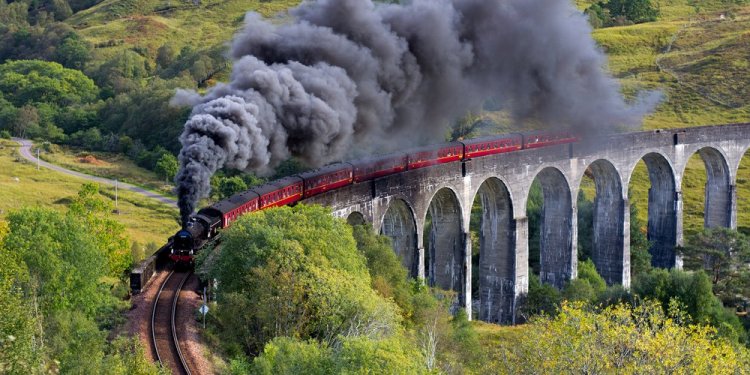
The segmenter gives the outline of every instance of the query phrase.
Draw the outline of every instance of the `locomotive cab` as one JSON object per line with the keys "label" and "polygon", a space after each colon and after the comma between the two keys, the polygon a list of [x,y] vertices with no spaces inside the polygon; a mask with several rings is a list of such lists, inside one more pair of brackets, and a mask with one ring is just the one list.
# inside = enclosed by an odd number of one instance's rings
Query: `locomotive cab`
{"label": "locomotive cab", "polygon": [[182,229],[176,233],[173,239],[173,243],[172,250],[169,257],[176,263],[191,263],[193,257],[195,246],[195,242],[192,233],[186,229]]}
{"label": "locomotive cab", "polygon": [[191,233],[184,229],[177,232],[174,238],[173,247],[178,252],[188,251],[193,250],[194,246],[194,240]]}

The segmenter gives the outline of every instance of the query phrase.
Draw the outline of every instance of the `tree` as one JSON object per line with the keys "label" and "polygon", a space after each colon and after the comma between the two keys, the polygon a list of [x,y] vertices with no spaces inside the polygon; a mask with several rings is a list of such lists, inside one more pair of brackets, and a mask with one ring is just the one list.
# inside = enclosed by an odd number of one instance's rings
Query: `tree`
{"label": "tree", "polygon": [[91,58],[91,48],[90,44],[77,34],[72,33],[63,39],[62,43],[58,46],[55,52],[55,60],[67,68],[81,70],[83,70],[86,64]]}
{"label": "tree", "polygon": [[659,14],[659,11],[653,5],[650,0],[610,0],[606,3],[606,7],[614,17],[623,16],[634,23],[639,23],[655,21]]}
{"label": "tree", "polygon": [[225,198],[229,197],[234,194],[247,190],[247,186],[241,177],[237,176],[232,177],[228,177],[220,178],[219,183],[219,190],[220,198]]}
{"label": "tree", "polygon": [[593,201],[587,198],[582,190],[579,190],[577,207],[578,227],[578,247],[577,252],[579,261],[590,259],[593,251],[593,240],[594,232],[593,228],[594,212],[594,205]]}
{"label": "tree", "polygon": [[585,14],[589,17],[589,22],[593,28],[606,27],[611,26],[655,21],[659,15],[659,9],[653,6],[651,0],[609,0],[595,3],[585,10]]}
{"label": "tree", "polygon": [[750,254],[750,244],[747,237],[738,231],[727,228],[706,228],[701,232],[689,237],[685,246],[678,249],[683,258],[685,268],[693,270],[703,270],[709,275],[715,294],[726,303],[736,302],[739,298],[750,299]]}
{"label": "tree", "polygon": [[94,127],[84,130],[80,130],[72,134],[70,138],[70,142],[71,144],[86,148],[90,150],[96,150],[100,148],[102,141],[102,137],[101,132],[98,127]]}
{"label": "tree", "polygon": [[161,69],[165,69],[174,62],[177,52],[174,47],[173,43],[166,43],[160,47],[157,51],[156,61],[158,65]]}
{"label": "tree", "polygon": [[646,226],[646,225],[638,216],[638,208],[634,203],[630,205],[630,242],[631,264],[631,274],[634,279],[636,277],[640,274],[650,271],[651,267],[651,263],[650,244],[644,231]]}
{"label": "tree", "polygon": [[591,286],[595,294],[601,294],[606,290],[607,286],[605,280],[598,273],[594,264],[592,260],[586,260],[578,263],[578,273],[577,277],[578,279],[587,281]]}
{"label": "tree", "polygon": [[0,129],[10,132],[11,130],[15,132],[14,126],[17,115],[18,109],[11,103],[5,99],[0,92]]}
{"label": "tree", "polygon": [[15,119],[13,121],[13,126],[12,126],[14,134],[22,138],[23,138],[29,135],[32,136],[38,134],[39,124],[40,120],[38,112],[36,108],[30,105],[25,105],[17,111]]}
{"label": "tree", "polygon": [[[267,342],[278,336],[298,337],[303,340],[312,339],[331,345],[346,337],[364,336],[372,338],[386,337],[394,333],[400,321],[399,309],[396,305],[380,296],[370,287],[371,281],[364,256],[358,252],[350,227],[341,219],[333,218],[328,210],[319,206],[299,205],[292,207],[282,207],[244,215],[222,234],[222,250],[212,262],[210,276],[219,282],[217,318],[221,327],[221,335],[228,345],[238,348],[246,354],[258,354]],[[206,258],[199,258],[200,265]]]}
{"label": "tree", "polygon": [[9,228],[6,222],[0,221],[0,271],[0,318],[0,369],[0,373],[17,374],[33,373],[39,364],[37,346],[34,345],[35,337],[34,332],[38,322],[32,313],[33,307],[29,300],[24,294],[22,287],[29,277],[28,272],[15,254],[8,250],[3,244],[3,240],[8,234]]}
{"label": "tree", "polygon": [[625,304],[620,304],[597,311],[578,303],[563,303],[559,314],[553,317],[538,317],[514,335],[505,335],[504,339],[495,341],[498,351],[488,373],[700,373],[716,373],[731,374],[742,368],[750,367],[750,352],[747,348],[737,345],[717,336],[714,328],[705,325],[685,323],[678,305],[673,303],[666,313],[659,304],[652,301],[645,301],[636,307]]}
{"label": "tree", "polygon": [[188,87],[193,84],[188,80],[175,79],[167,82],[158,78],[152,78],[144,86],[136,85],[130,80],[122,87],[116,86],[114,82],[107,85],[115,85],[109,93],[102,96],[111,96],[120,93],[105,102],[99,113],[102,122],[99,126],[104,130],[138,139],[150,148],[154,148],[158,145],[166,146],[170,152],[175,153],[179,152],[179,143],[174,141],[179,137],[190,112],[190,108],[173,106],[169,104],[176,88],[181,87]]}
{"label": "tree", "polygon": [[695,272],[689,272],[673,269],[668,271],[663,269],[653,269],[649,272],[639,275],[632,283],[632,290],[639,298],[659,301],[662,305],[664,311],[668,311],[671,304],[678,303],[692,323],[708,324],[716,328],[721,335],[736,341],[743,341],[747,340],[747,335],[739,320],[733,311],[726,310],[719,299],[713,294],[712,285],[709,278],[703,271]]}
{"label": "tree", "polygon": [[161,157],[156,163],[155,172],[165,178],[165,183],[174,178],[179,168],[178,160],[173,154],[169,153],[164,153]]}
{"label": "tree", "polygon": [[421,365],[420,356],[413,348],[405,344],[405,340],[398,337],[375,340],[364,337],[345,338],[339,347],[334,348],[312,341],[301,341],[293,338],[279,337],[267,344],[262,354],[253,361],[251,373],[256,374],[338,374],[364,374],[368,373],[377,374],[383,373],[400,374],[418,374],[427,373]]}
{"label": "tree", "polygon": [[588,16],[589,22],[594,29],[600,28],[606,26],[611,19],[611,17],[608,10],[602,8],[600,4],[594,3],[583,12]]}
{"label": "tree", "polygon": [[48,103],[63,107],[84,103],[90,103],[98,97],[98,89],[92,80],[79,71],[65,68],[58,63],[35,60],[19,60],[17,61],[10,61],[0,65],[0,90],[6,99],[10,101],[17,107],[33,103]]}
{"label": "tree", "polygon": [[401,309],[406,319],[413,313],[412,294],[407,280],[408,274],[392,247],[390,237],[375,234],[371,226],[366,224],[353,227],[353,234],[357,244],[357,249],[365,256],[372,281],[371,285],[380,295],[386,298],[392,298]]}
{"label": "tree", "polygon": [[521,315],[527,319],[536,315],[543,315],[548,314],[553,315],[557,310],[562,297],[560,291],[551,285],[542,283],[536,274],[530,273],[529,278],[528,293],[521,307]]}
{"label": "tree", "polygon": [[149,68],[147,60],[139,54],[131,50],[126,50],[121,52],[100,66],[92,76],[102,88],[103,92],[103,97],[109,97],[121,93],[143,88],[143,81],[149,74]]}
{"label": "tree", "polygon": [[586,303],[594,301],[605,292],[607,288],[605,280],[597,273],[595,266],[592,260],[588,259],[578,263],[578,274],[576,279],[570,280],[562,290],[562,299],[569,301],[580,301]]}
{"label": "tree", "polygon": [[58,373],[156,374],[158,370],[145,359],[143,351],[134,340],[116,339],[110,344],[107,339],[109,330],[127,305],[113,293],[111,275],[122,281],[124,265],[118,263],[117,251],[124,228],[107,224],[106,214],[96,209],[102,205],[92,202],[97,199],[98,189],[95,185],[86,185],[81,191],[67,213],[38,208],[26,208],[8,213],[8,224],[0,222],[0,321],[0,374]]}

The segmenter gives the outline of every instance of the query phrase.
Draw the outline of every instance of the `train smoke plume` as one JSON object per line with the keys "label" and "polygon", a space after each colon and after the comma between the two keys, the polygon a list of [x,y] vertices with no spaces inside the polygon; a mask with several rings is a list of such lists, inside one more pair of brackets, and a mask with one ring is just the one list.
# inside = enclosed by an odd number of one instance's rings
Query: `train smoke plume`
{"label": "train smoke plume", "polygon": [[590,36],[591,30],[584,16],[566,0],[417,0],[401,5],[375,4],[368,0],[322,0],[305,3],[290,11],[293,21],[279,25],[264,20],[256,13],[247,13],[245,27],[232,42],[233,71],[229,82],[215,86],[202,96],[190,91],[179,91],[173,102],[194,107],[181,136],[180,170],[176,178],[183,222],[194,209],[198,199],[209,194],[211,174],[223,167],[260,172],[267,171],[292,154],[314,166],[339,158],[352,148],[377,147],[379,143],[408,139],[414,142],[442,137],[448,124],[465,113],[479,108],[489,98],[495,99],[518,120],[536,119],[543,123],[580,129],[582,133],[610,131],[616,126],[637,125],[659,100],[657,93],[649,93],[630,105],[620,96],[618,83],[603,70],[607,60]]}

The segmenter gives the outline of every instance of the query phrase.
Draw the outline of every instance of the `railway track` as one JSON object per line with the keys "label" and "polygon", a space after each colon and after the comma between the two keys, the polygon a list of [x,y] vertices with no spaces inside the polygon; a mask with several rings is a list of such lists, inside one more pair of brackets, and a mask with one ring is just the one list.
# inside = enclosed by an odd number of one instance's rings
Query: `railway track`
{"label": "railway track", "polygon": [[175,323],[179,296],[183,286],[187,280],[192,276],[192,272],[179,272],[171,271],[160,287],[156,297],[152,312],[151,321],[151,327],[152,341],[154,348],[156,359],[166,368],[170,369],[173,374],[181,374],[190,375],[191,373],[185,357],[184,357],[180,347]]}

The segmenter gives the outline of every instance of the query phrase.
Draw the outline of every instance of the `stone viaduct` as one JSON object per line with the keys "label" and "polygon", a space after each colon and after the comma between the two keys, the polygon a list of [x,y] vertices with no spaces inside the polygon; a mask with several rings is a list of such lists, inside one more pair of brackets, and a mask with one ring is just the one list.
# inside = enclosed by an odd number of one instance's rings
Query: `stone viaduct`
{"label": "stone viaduct", "polygon": [[[659,267],[681,267],[674,248],[682,242],[682,180],[687,161],[697,152],[705,163],[707,178],[704,220],[707,227],[719,226],[736,228],[736,182],[739,162],[750,146],[750,123],[619,134],[599,139],[503,154],[409,171],[365,183],[352,185],[308,199],[305,203],[316,203],[331,207],[335,215],[353,222],[369,222],[379,232],[392,238],[395,250],[413,276],[423,277],[432,285],[455,291],[459,302],[471,316],[472,305],[480,310],[474,313],[479,319],[490,322],[511,323],[516,322],[518,302],[528,291],[529,259],[527,200],[534,179],[540,182],[544,199],[541,217],[540,250],[540,279],[559,288],[577,274],[577,195],[584,172],[595,180],[593,258],[598,271],[609,284],[630,285],[630,253],[628,184],[636,164],[643,159],[647,167],[651,185],[648,196],[648,238],[652,243],[652,264]],[[472,269],[469,229],[472,204],[477,199],[482,203],[479,269]],[[478,273],[479,296],[472,296],[472,273]]]}

